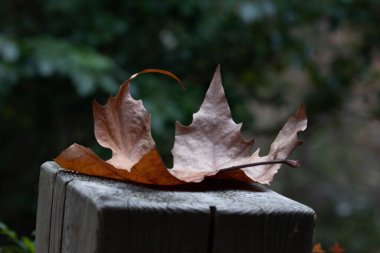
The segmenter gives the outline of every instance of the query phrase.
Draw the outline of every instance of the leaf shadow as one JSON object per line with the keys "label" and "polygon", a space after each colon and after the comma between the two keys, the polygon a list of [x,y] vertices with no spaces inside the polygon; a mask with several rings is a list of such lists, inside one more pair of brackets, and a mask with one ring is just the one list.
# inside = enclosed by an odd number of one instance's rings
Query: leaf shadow
{"label": "leaf shadow", "polygon": [[181,185],[171,186],[147,185],[139,185],[146,187],[150,189],[164,191],[171,191],[194,192],[208,192],[226,190],[237,190],[255,192],[265,192],[270,191],[262,185],[258,183],[252,182],[251,183],[231,180],[222,180],[218,179],[206,178],[205,180],[199,183],[189,183]]}

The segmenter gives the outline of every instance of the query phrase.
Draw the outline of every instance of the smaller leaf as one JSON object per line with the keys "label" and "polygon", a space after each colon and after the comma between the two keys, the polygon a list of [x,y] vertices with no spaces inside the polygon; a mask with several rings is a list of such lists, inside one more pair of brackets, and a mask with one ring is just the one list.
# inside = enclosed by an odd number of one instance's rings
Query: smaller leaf
{"label": "smaller leaf", "polygon": [[336,242],[330,249],[331,253],[344,253],[344,249],[339,245],[340,244]]}
{"label": "smaller leaf", "polygon": [[325,253],[325,252],[322,248],[322,247],[320,243],[316,243],[318,244],[315,244],[312,250],[312,253]]}

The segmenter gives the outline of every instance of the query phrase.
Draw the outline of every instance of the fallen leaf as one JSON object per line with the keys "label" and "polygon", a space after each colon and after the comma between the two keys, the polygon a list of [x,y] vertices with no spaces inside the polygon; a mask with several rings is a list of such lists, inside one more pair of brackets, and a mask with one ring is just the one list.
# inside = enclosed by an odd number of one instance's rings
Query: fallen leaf
{"label": "fallen leaf", "polygon": [[[106,105],[102,106],[95,102],[93,104],[93,110],[95,125],[95,136],[99,144],[112,150],[112,158],[105,162],[97,156],[92,150],[76,144],[74,144],[60,154],[55,160],[59,164],[64,168],[85,174],[116,179],[128,180],[139,183],[150,184],[170,185],[184,183],[173,177],[167,170],[156,149],[154,140],[151,135],[150,124],[150,115],[143,106],[141,100],[136,101],[131,96],[129,90],[131,79],[136,77],[138,74],[156,72],[166,74],[170,73],[169,76],[176,77],[169,72],[160,70],[148,69],[134,75],[122,84],[115,97],[110,97]],[[179,81],[178,77],[174,78]]]}
{"label": "fallen leaf", "polygon": [[[193,115],[193,121],[190,126],[184,126],[177,122],[176,126],[175,143],[172,152],[174,161],[174,165],[170,172],[176,177],[187,182],[198,182],[203,181],[204,177],[211,176],[221,173],[218,177],[232,178],[240,180],[247,181],[247,177],[252,181],[263,183],[269,183],[280,167],[282,165],[277,162],[273,164],[265,164],[274,161],[278,161],[283,160],[302,142],[297,139],[297,133],[306,129],[307,121],[304,106],[301,106],[297,112],[291,117],[282,129],[272,144],[268,156],[259,157],[259,149],[252,153],[254,141],[247,141],[243,139],[240,130],[242,125],[234,123],[224,92],[222,85],[220,71],[220,67],[218,66],[204,100],[198,112]],[[258,163],[264,163],[263,165],[251,167],[246,165]],[[241,168],[244,174],[235,171]]]}
{"label": "fallen leaf", "polygon": [[330,249],[331,253],[344,253],[344,249],[338,244],[340,243],[335,243]]}
{"label": "fallen leaf", "polygon": [[318,244],[315,244],[312,250],[312,253],[325,253],[325,252],[322,248],[322,247],[320,243],[316,243]]}
{"label": "fallen leaf", "polygon": [[130,94],[130,80],[142,73],[159,73],[167,75],[175,79],[181,84],[179,78],[167,71],[156,69],[147,69],[133,75],[127,81],[123,83],[115,96],[109,98],[107,103],[103,107],[94,101],[93,110],[95,125],[95,137],[101,146],[112,150],[112,158],[104,162],[92,150],[77,144],[72,145],[61,153],[55,160],[58,164],[67,169],[80,173],[146,184],[165,185],[176,185],[188,182],[201,182],[205,177],[210,176],[246,181],[255,181],[261,183],[269,183],[282,164],[286,164],[293,167],[298,167],[297,161],[285,160],[289,153],[301,143],[297,138],[297,133],[306,129],[307,122],[304,106],[301,106],[295,114],[291,116],[272,144],[268,156],[259,157],[259,149],[252,153],[254,140],[247,141],[243,139],[240,132],[241,124],[236,124],[232,119],[231,112],[227,102],[221,82],[220,67],[218,66],[203,103],[198,112],[194,114],[193,121],[190,126],[183,126],[177,122],[176,129],[175,143],[172,151],[174,160],[174,168],[168,170],[162,161],[151,135],[150,116],[140,100],[134,100]]}

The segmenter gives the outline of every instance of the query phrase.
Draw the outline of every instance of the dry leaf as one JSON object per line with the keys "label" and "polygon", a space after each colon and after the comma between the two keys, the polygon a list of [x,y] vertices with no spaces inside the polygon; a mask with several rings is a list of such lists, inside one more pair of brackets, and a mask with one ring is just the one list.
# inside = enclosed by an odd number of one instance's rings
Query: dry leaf
{"label": "dry leaf", "polygon": [[169,72],[160,70],[148,69],[134,75],[124,83],[121,86],[115,97],[110,97],[106,105],[102,106],[95,102],[93,104],[93,109],[95,125],[95,135],[99,144],[112,150],[112,158],[105,162],[97,156],[89,149],[74,143],[54,160],[64,168],[85,174],[99,176],[116,179],[121,179],[133,181],[139,183],[149,184],[170,185],[184,183],[175,178],[168,172],[155,147],[155,143],[151,136],[150,123],[150,115],[143,106],[141,100],[137,101],[132,98],[129,91],[130,83],[131,79],[142,73],[155,72],[166,74],[179,79]]}
{"label": "dry leaf", "polygon": [[312,253],[325,253],[325,252],[322,248],[322,247],[320,243],[316,243],[318,244],[315,244],[312,250]]}
{"label": "dry leaf", "polygon": [[131,79],[142,73],[150,73],[154,72],[168,75],[180,82],[176,76],[168,71],[153,69],[148,69],[134,75],[122,84],[115,97],[110,97],[106,105],[102,106],[94,101],[93,108],[95,127],[95,136],[100,145],[112,150],[112,157],[108,161],[104,161],[94,154],[91,150],[75,143],[63,152],[54,160],[63,167],[80,173],[146,184],[165,185],[175,185],[187,182],[200,182],[207,176],[213,176],[217,178],[230,178],[243,181],[256,181],[262,183],[269,183],[283,162],[293,167],[299,166],[296,162],[286,159],[290,152],[301,143],[297,138],[297,133],[306,129],[307,122],[305,111],[303,106],[289,119],[271,146],[268,156],[259,157],[259,149],[252,154],[253,141],[245,141],[242,137],[240,132],[241,124],[236,124],[232,119],[230,110],[222,86],[219,65],[201,107],[194,115],[193,123],[188,128],[177,123],[174,147],[172,151],[174,159],[174,168],[168,170],[162,161],[151,135],[150,124],[150,115],[143,106],[140,100],[136,101],[131,97],[129,89]]}
{"label": "dry leaf", "polygon": [[269,183],[281,165],[277,163],[251,167],[246,164],[263,163],[285,159],[293,149],[302,143],[297,138],[297,133],[306,129],[307,122],[305,111],[303,106],[289,119],[271,146],[269,154],[263,157],[259,157],[259,149],[252,153],[253,145],[254,141],[246,141],[242,138],[240,130],[242,124],[236,124],[231,117],[231,112],[226,99],[222,85],[219,65],[218,66],[206,95],[203,103],[198,112],[193,115],[193,123],[189,126],[183,126],[177,122],[176,127],[175,143],[172,152],[174,160],[174,167],[169,171],[176,177],[187,182],[200,182],[207,176],[212,176],[220,172],[225,177],[233,178],[246,181],[244,174],[235,172],[237,168],[248,167],[241,170],[252,180],[261,183]]}
{"label": "dry leaf", "polygon": [[338,244],[340,243],[335,243],[330,249],[331,253],[344,253],[344,249]]}

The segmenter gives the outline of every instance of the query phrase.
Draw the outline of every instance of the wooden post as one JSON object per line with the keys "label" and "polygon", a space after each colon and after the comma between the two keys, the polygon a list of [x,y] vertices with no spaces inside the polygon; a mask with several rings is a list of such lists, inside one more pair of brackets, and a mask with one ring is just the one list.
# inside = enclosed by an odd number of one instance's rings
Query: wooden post
{"label": "wooden post", "polygon": [[153,253],[177,253],[181,252],[198,253],[250,252],[259,253],[310,253],[314,229],[315,213],[311,208],[282,196],[259,185],[253,184],[238,188],[227,186],[202,189],[196,186],[174,190],[148,187],[75,174],[61,170],[55,162],[45,162],[41,168],[38,202],[36,240],[36,253],[116,253],[120,252]]}

